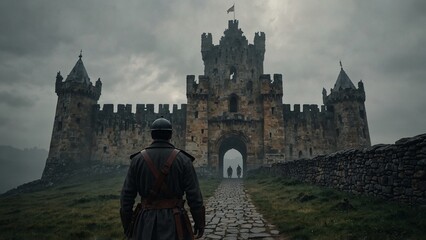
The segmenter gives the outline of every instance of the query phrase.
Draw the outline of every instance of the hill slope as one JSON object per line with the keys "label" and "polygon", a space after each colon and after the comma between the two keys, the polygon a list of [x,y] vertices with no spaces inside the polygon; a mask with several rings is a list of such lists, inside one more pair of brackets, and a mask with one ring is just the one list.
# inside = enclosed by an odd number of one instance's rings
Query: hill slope
{"label": "hill slope", "polygon": [[[29,193],[24,193],[12,196],[0,197],[0,239],[123,239],[122,229],[119,214],[119,198],[121,189],[124,179],[125,171],[120,170],[115,173],[111,174],[98,175],[87,177],[76,176],[72,179],[53,187],[40,191]],[[205,199],[212,195],[220,180],[204,180],[200,179],[200,183],[203,193]]]}

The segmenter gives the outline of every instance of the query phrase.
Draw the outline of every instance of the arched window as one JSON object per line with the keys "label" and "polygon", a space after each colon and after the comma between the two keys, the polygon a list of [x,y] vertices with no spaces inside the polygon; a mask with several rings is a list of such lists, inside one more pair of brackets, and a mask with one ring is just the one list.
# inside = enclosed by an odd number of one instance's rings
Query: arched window
{"label": "arched window", "polygon": [[303,156],[302,151],[299,151],[299,158],[301,158]]}
{"label": "arched window", "polygon": [[235,67],[233,66],[231,66],[230,71],[230,77],[229,77],[230,79],[235,81],[237,78],[237,71]]}
{"label": "arched window", "polygon": [[238,110],[238,99],[237,95],[233,94],[230,96],[229,105],[229,111],[232,112],[237,112]]}

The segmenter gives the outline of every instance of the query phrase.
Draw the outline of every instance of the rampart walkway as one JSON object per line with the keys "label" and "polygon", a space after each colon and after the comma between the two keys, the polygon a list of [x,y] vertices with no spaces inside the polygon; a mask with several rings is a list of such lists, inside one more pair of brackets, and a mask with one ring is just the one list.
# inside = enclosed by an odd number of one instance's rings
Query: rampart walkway
{"label": "rampart walkway", "polygon": [[273,225],[269,225],[256,210],[244,188],[243,180],[239,179],[224,179],[212,197],[207,200],[206,207],[206,227],[204,237],[205,240],[216,239],[232,240],[235,239],[260,239],[269,240],[278,239],[278,232]]}

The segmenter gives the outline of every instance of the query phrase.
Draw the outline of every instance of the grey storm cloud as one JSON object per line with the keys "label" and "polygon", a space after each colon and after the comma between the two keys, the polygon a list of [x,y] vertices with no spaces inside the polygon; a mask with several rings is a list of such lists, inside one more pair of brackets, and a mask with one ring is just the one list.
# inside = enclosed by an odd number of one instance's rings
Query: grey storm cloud
{"label": "grey storm cloud", "polygon": [[31,99],[27,98],[26,97],[12,92],[0,91],[0,104],[4,104],[12,108],[16,108],[29,107],[33,106],[33,103]]}
{"label": "grey storm cloud", "polygon": [[212,32],[214,45],[218,43],[233,14],[226,14],[226,10],[235,2],[236,16],[247,39],[252,43],[255,32],[263,31],[266,35],[265,73],[282,73],[284,80],[284,102],[292,104],[322,104],[321,88],[332,89],[340,69],[338,61],[342,60],[344,69],[355,84],[362,79],[366,89],[367,98],[366,105],[372,143],[391,143],[402,137],[410,136],[426,132],[426,127],[422,120],[426,118],[426,97],[422,90],[426,88],[426,49],[423,45],[426,40],[426,2],[421,0],[395,1],[374,0],[370,1],[349,0],[345,1],[334,0],[324,1],[295,0],[235,1],[226,0],[204,1],[190,0],[174,1],[134,0],[124,1],[102,0],[78,0],[74,1],[26,0],[16,1],[6,0],[0,2],[0,98],[1,144],[13,145],[19,147],[48,147],[57,97],[54,91],[55,75],[59,70],[65,78],[71,70],[78,58],[79,51],[83,49],[83,60],[92,82],[101,77],[103,88],[99,103],[131,103],[173,103],[180,104],[186,102],[186,75],[203,75],[203,64],[200,53],[201,37],[202,32]]}

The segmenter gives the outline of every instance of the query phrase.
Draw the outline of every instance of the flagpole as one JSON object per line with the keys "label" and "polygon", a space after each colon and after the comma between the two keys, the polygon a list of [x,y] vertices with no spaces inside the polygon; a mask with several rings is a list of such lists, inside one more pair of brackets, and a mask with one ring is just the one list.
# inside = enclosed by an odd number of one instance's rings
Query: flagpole
{"label": "flagpole", "polygon": [[234,16],[234,22],[235,20],[235,1],[233,7],[234,5],[234,9],[233,14]]}

